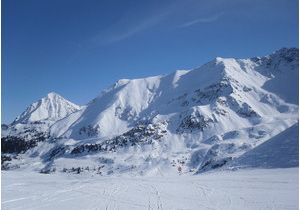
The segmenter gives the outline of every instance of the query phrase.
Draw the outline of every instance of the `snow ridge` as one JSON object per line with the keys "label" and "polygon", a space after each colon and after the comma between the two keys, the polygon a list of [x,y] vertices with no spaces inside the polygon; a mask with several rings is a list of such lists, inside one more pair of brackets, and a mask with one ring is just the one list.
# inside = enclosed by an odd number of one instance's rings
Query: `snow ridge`
{"label": "snow ridge", "polygon": [[[299,73],[298,48],[284,48],[266,56],[247,59],[217,58],[194,70],[179,70],[171,74],[130,80],[126,79],[120,80],[104,91],[84,107],[80,107],[53,93],[33,104],[10,125],[8,129],[4,126],[6,133],[14,134],[16,139],[6,138],[4,142],[9,145],[7,152],[16,150],[10,143],[19,141],[20,136],[28,142],[22,146],[23,150],[18,155],[25,159],[26,164],[22,167],[47,173],[58,171],[69,173],[77,173],[89,172],[107,175],[126,173],[149,175],[165,173],[201,173],[222,168],[239,167],[231,164],[245,153],[250,152],[279,134],[292,127],[293,133],[300,128],[294,126],[298,121],[298,77]],[[17,160],[11,160],[6,168],[11,168],[14,164],[20,166]],[[261,150],[278,145],[269,143],[264,145]],[[33,128],[37,131],[27,135],[28,128]],[[46,122],[47,126],[36,126],[41,122]],[[298,164],[298,160],[292,160],[294,166]],[[293,159],[299,154],[289,154]],[[283,133],[282,138],[290,136]],[[44,133],[42,139],[40,131]],[[13,126],[15,131],[11,132]],[[285,146],[280,149],[285,150]]]}

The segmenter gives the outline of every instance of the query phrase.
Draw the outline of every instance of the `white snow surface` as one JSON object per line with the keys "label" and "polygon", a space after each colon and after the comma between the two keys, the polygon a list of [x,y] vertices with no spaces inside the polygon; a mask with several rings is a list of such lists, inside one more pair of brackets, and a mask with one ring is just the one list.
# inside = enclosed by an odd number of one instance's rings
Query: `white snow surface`
{"label": "white snow surface", "polygon": [[265,142],[253,149],[247,152],[233,161],[231,165],[235,166],[244,167],[255,167],[276,168],[280,168],[293,167],[298,166],[299,152],[299,125],[295,123],[295,125],[289,128]]}
{"label": "white snow surface", "polygon": [[67,175],[57,174],[47,175],[30,172],[2,171],[2,209],[27,210],[27,209],[36,210],[63,210],[68,209],[77,210],[100,210],[104,209],[109,210],[113,209],[132,210],[150,210],[181,210],[185,209],[194,210],[242,210],[264,210],[268,209],[277,210],[295,210],[299,208],[298,203],[299,189],[298,176],[298,168],[291,168],[287,169],[263,169],[215,172],[194,176],[187,176],[139,177],[121,176],[106,177],[85,175]]}

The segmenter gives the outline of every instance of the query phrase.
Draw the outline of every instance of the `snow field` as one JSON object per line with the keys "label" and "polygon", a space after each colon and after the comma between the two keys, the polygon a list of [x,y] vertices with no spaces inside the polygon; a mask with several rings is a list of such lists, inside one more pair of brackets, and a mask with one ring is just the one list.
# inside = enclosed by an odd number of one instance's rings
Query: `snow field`
{"label": "snow field", "polygon": [[93,210],[112,209],[135,209],[140,210],[144,209],[177,210],[181,209],[200,210],[217,210],[222,209],[239,210],[243,209],[256,210],[276,209],[281,210],[287,209],[288,210],[298,209],[298,168],[291,168],[287,169],[251,169],[236,171],[226,171],[207,173],[195,176],[142,177],[118,176],[107,177],[83,175],[69,175],[55,174],[47,175],[30,172],[12,171],[2,171],[2,210],[33,209],[31,210],[52,209],[63,210],[70,209],[74,210],[79,209]]}

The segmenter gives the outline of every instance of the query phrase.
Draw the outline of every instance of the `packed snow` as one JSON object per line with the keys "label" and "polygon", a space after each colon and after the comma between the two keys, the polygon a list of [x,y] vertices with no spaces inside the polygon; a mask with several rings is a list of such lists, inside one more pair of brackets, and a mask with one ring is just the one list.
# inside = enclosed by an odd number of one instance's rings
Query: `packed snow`
{"label": "packed snow", "polygon": [[135,209],[140,210],[144,209],[161,210],[200,210],[242,210],[264,210],[268,209],[277,210],[298,210],[299,185],[298,180],[298,168],[291,168],[289,169],[264,169],[233,171],[227,171],[210,173],[194,176],[188,176],[184,175],[179,176],[143,177],[118,176],[108,177],[81,175],[69,175],[55,174],[47,175],[30,172],[29,173],[9,171],[2,172],[2,210],[8,209],[21,210],[27,209],[36,210],[54,210],[63,210],[68,209],[77,210],[100,210],[104,209],[109,210],[114,209],[131,210]]}

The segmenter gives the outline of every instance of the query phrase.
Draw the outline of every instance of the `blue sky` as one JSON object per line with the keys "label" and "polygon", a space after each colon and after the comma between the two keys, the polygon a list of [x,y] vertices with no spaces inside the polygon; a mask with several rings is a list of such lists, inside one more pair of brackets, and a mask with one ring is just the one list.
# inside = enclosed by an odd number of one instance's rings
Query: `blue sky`
{"label": "blue sky", "polygon": [[282,47],[298,47],[298,0],[290,0],[170,0],[69,0],[2,0],[2,122],[9,123],[30,104],[52,91],[56,92],[73,102],[80,104],[84,104],[98,95],[100,91],[119,79],[126,78],[136,78],[161,74],[167,74],[177,69],[189,69],[194,68],[218,56],[223,57],[237,57],[241,58],[264,55]]}

